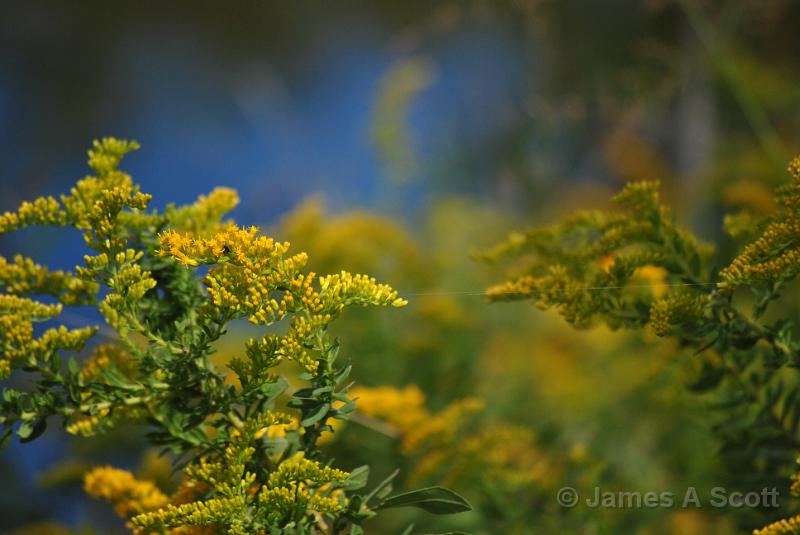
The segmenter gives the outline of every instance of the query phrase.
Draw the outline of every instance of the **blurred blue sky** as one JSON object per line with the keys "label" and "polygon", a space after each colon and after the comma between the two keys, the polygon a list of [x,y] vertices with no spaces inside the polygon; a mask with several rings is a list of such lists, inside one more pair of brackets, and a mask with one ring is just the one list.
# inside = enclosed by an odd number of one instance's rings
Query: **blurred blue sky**
{"label": "blurred blue sky", "polygon": [[[432,190],[421,176],[401,188],[389,181],[369,137],[381,79],[402,55],[371,20],[356,16],[313,36],[288,70],[270,51],[237,55],[210,44],[188,26],[163,22],[154,26],[132,26],[111,42],[95,44],[107,48],[94,66],[97,87],[91,101],[77,104],[64,97],[62,84],[37,82],[37,75],[8,53],[0,63],[0,172],[2,183],[1,210],[13,209],[23,199],[43,194],[58,194],[87,172],[84,155],[91,138],[78,132],[134,138],[141,142],[142,150],[128,157],[123,166],[154,198],[154,206],[161,207],[168,202],[185,203],[221,184],[239,189],[243,201],[235,216],[245,224],[271,222],[308,195],[322,192],[334,209],[378,206],[397,215],[412,215]],[[497,135],[509,120],[512,98],[521,80],[519,58],[502,34],[490,28],[467,28],[425,46],[422,54],[436,66],[433,82],[414,101],[409,114],[414,147],[429,163],[444,158],[461,142],[480,147],[485,139]],[[472,152],[468,172],[475,175],[450,182],[453,193],[469,191],[482,170],[489,171],[488,156]],[[65,84],[80,84],[66,68]],[[83,116],[63,106],[90,110]]]}

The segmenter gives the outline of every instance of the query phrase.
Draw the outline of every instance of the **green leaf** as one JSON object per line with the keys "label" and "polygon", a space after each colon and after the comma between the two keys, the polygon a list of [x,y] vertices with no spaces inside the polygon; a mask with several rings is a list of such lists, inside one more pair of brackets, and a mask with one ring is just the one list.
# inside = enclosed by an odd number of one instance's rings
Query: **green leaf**
{"label": "green leaf", "polygon": [[343,484],[343,488],[348,491],[357,490],[365,487],[368,481],[369,474],[370,470],[368,465],[364,465],[354,469],[350,474]]}
{"label": "green leaf", "polygon": [[19,427],[16,432],[19,437],[23,440],[29,438],[33,431],[33,424],[29,421],[24,421]]}
{"label": "green leaf", "polygon": [[321,420],[326,416],[330,408],[330,403],[324,403],[312,414],[301,421],[301,427],[309,427]]}
{"label": "green leaf", "polygon": [[26,421],[22,423],[17,431],[17,434],[23,443],[31,441],[40,436],[45,430],[47,426],[46,420],[43,417],[34,422]]}
{"label": "green leaf", "polygon": [[327,386],[321,387],[313,389],[311,393],[311,396],[316,398],[325,393],[332,392],[333,388],[332,384]]}
{"label": "green leaf", "polygon": [[288,382],[284,377],[280,377],[276,381],[264,383],[259,386],[257,390],[262,399],[266,403],[270,403],[280,396],[288,387]]}
{"label": "green leaf", "polygon": [[80,372],[80,367],[77,362],[74,358],[69,358],[68,363],[68,369],[70,373],[73,377],[77,376]]}
{"label": "green leaf", "polygon": [[350,373],[352,369],[352,365],[348,365],[343,368],[337,372],[335,379],[335,386],[339,386],[348,378]]}
{"label": "green leaf", "polygon": [[111,385],[124,390],[130,390],[136,388],[134,385],[129,384],[124,376],[118,373],[112,369],[107,368],[103,370],[103,378],[107,380]]}
{"label": "green leaf", "polygon": [[381,509],[401,507],[417,507],[433,514],[450,514],[468,511],[473,509],[465,499],[453,491],[440,487],[430,487],[397,495],[390,497],[376,508]]}
{"label": "green leaf", "polygon": [[331,363],[335,362],[338,356],[340,348],[340,342],[338,338],[333,341],[333,343],[327,349],[326,359]]}

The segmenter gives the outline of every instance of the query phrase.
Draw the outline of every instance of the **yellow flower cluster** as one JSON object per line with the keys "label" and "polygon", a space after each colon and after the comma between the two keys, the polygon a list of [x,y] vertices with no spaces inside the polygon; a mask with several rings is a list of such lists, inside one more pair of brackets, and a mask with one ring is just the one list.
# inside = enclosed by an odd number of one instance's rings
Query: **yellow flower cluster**
{"label": "yellow flower cluster", "polygon": [[96,248],[103,248],[107,245],[106,240],[115,240],[116,219],[123,207],[144,210],[151,197],[141,193],[128,175],[115,168],[126,153],[139,147],[136,143],[108,138],[94,142],[93,148],[89,152],[89,165],[98,174],[80,180],[71,190],[70,195],[62,195],[59,201],[52,197],[42,197],[32,202],[23,202],[16,212],[7,212],[0,217],[0,234],[35,224],[46,225],[70,225],[86,231],[85,237],[87,244]]}
{"label": "yellow flower cluster", "polygon": [[51,319],[60,313],[62,309],[62,305],[58,304],[49,305],[25,298],[13,295],[0,295],[0,311],[4,315],[14,315],[16,314],[27,317],[30,321],[45,321]]}
{"label": "yellow flower cluster", "polygon": [[38,321],[47,321],[61,312],[61,305],[47,305],[32,300],[11,295],[0,295],[0,352],[7,361],[13,361],[19,359],[27,359],[30,355],[30,351],[34,343],[33,322]]}
{"label": "yellow flower cluster", "polygon": [[87,206],[85,201],[79,201],[70,207],[76,211],[73,217],[75,227],[86,229],[85,239],[88,246],[101,250],[112,250],[122,248],[125,242],[116,235],[118,215],[126,207],[144,211],[152,197],[138,191],[138,186],[133,185],[128,176],[123,175],[129,179],[121,185],[109,187],[104,181],[98,180],[92,184],[92,189],[100,189],[91,207]]}
{"label": "yellow flower cluster", "polygon": [[128,153],[139,149],[140,145],[135,141],[121,140],[111,137],[106,137],[99,140],[94,140],[92,147],[88,152],[89,159],[87,164],[96,172],[102,176],[106,176],[116,171],[119,164],[123,157]]}
{"label": "yellow flower cluster", "polygon": [[767,526],[761,529],[754,530],[753,535],[794,535],[800,532],[800,514],[787,519],[782,519]]}
{"label": "yellow flower cluster", "polygon": [[81,179],[71,191],[71,195],[62,195],[60,201],[52,197],[42,197],[30,202],[24,201],[15,212],[6,212],[0,216],[0,234],[33,225],[72,225],[87,232],[85,236],[88,244],[101,248],[105,240],[111,238],[115,227],[114,221],[123,207],[138,209],[144,209],[149,201],[151,196],[140,193],[128,175],[117,170],[116,167],[123,156],[130,151],[139,148],[137,143],[107,138],[94,142],[93,148],[89,150],[89,165],[98,174]]}
{"label": "yellow flower cluster", "polygon": [[643,282],[652,293],[655,298],[660,298],[666,293],[668,289],[665,283],[668,272],[663,268],[650,265],[646,265],[635,269],[634,280]]}
{"label": "yellow flower cluster", "polygon": [[406,301],[398,297],[396,290],[365,275],[353,275],[347,272],[316,278],[316,273],[303,274],[301,270],[309,260],[305,252],[286,257],[290,246],[288,242],[276,242],[272,238],[258,235],[257,227],[241,228],[231,225],[210,237],[199,237],[171,230],[161,235],[159,255],[175,258],[186,265],[195,266],[206,264],[216,265],[208,273],[204,280],[208,293],[208,305],[211,314],[233,319],[245,317],[255,324],[268,326],[291,315],[289,332],[282,338],[270,333],[259,340],[250,340],[246,349],[252,360],[271,366],[283,359],[294,360],[312,374],[319,365],[307,347],[314,347],[313,338],[319,333],[349,304],[404,307]]}
{"label": "yellow flower cluster", "polygon": [[151,272],[142,270],[141,265],[128,261],[119,268],[116,275],[108,280],[108,286],[120,296],[135,299],[143,297],[145,293],[156,286],[156,282],[151,276]]}
{"label": "yellow flower cluster", "polygon": [[223,216],[239,204],[239,197],[235,190],[223,187],[217,187],[208,195],[201,195],[194,204],[177,208],[173,205],[167,206],[164,215],[174,229],[185,232],[195,236],[203,236],[208,233],[218,231],[220,227],[230,225],[220,222]]}
{"label": "yellow flower cluster", "polygon": [[[227,533],[247,533],[236,530],[236,520],[232,518],[234,512],[240,511],[246,507],[246,501],[241,495],[229,498],[217,498],[178,505],[167,504],[163,508],[138,515],[131,520],[135,533],[152,533],[161,531],[165,528],[169,528],[189,526],[211,526],[217,524],[226,524],[228,528]],[[175,533],[179,531],[170,529],[167,533]]]}
{"label": "yellow flower cluster", "polygon": [[418,461],[410,477],[416,481],[434,475],[446,484],[458,484],[461,478],[476,476],[483,482],[501,483],[502,488],[511,490],[535,486],[539,488],[549,488],[560,480],[564,467],[541,449],[532,430],[520,426],[500,424],[495,423],[479,428],[463,439],[444,446],[430,449]]}
{"label": "yellow flower cluster", "polygon": [[366,275],[355,275],[342,271],[341,273],[320,277],[321,295],[330,308],[340,308],[350,304],[369,305],[391,305],[398,308],[407,305],[407,300],[397,297],[397,292],[387,285],[377,283],[375,279]]}
{"label": "yellow flower cluster", "polygon": [[59,349],[78,351],[82,349],[89,338],[90,338],[97,332],[97,328],[93,327],[88,327],[70,330],[65,326],[64,325],[46,330],[39,338],[35,340],[31,348],[31,351],[34,357],[44,359]]}
{"label": "yellow flower cluster", "polygon": [[670,280],[700,280],[703,275],[702,267],[713,251],[709,246],[699,242],[686,231],[672,222],[668,208],[661,205],[657,182],[629,183],[613,200],[622,210],[611,212],[581,212],[552,227],[513,234],[505,241],[479,257],[494,262],[507,257],[518,257],[522,273],[485,291],[489,301],[531,299],[539,308],[555,308],[568,321],[578,326],[587,326],[598,316],[611,327],[641,327],[649,319],[641,312],[649,309],[656,299],[667,297]]}
{"label": "yellow flower cluster", "polygon": [[42,265],[35,263],[32,259],[17,255],[12,262],[0,256],[0,286],[8,293],[16,295],[50,295],[56,297],[64,304],[69,305],[87,303],[97,292],[99,287],[94,281],[86,281],[71,274],[61,271],[50,271]]}
{"label": "yellow flower cluster", "polygon": [[128,471],[106,466],[96,468],[87,473],[84,478],[84,490],[90,496],[103,499],[112,503],[115,511],[118,515],[124,518],[132,514],[138,514],[164,507],[168,502],[168,497],[151,482],[138,480]]}
{"label": "yellow flower cluster", "polygon": [[425,406],[426,398],[423,392],[415,385],[409,385],[402,388],[397,388],[389,386],[369,387],[355,387],[350,390],[350,396],[356,400],[357,409],[360,413],[383,420],[402,431],[410,430],[417,424],[430,416]]}
{"label": "yellow flower cluster", "polygon": [[441,411],[434,414],[406,433],[403,439],[403,447],[406,452],[414,451],[429,443],[448,443],[452,441],[466,417],[483,409],[485,403],[477,398],[465,398],[451,403]]}
{"label": "yellow flower cluster", "polygon": [[21,204],[16,212],[6,212],[0,215],[0,234],[6,233],[33,225],[64,225],[67,221],[67,215],[57,200],[52,197],[41,197],[32,202],[25,201]]}
{"label": "yellow flower cluster", "polygon": [[[98,251],[98,256],[87,257],[87,267],[79,267],[76,275],[61,271],[51,271],[30,259],[18,256],[11,262],[0,256],[0,285],[7,295],[0,295],[0,353],[7,360],[24,359],[27,365],[35,365],[38,360],[46,360],[58,349],[79,350],[96,330],[91,328],[69,330],[63,326],[47,330],[38,338],[33,337],[33,323],[52,319],[61,312],[61,305],[46,305],[21,297],[27,295],[52,295],[65,305],[92,303],[98,291],[100,282],[108,282],[102,273],[109,265],[109,256],[118,261],[116,280],[111,279],[111,289],[102,306],[112,325],[121,326],[119,315],[124,299],[140,297],[156,283],[133,262],[142,257],[131,251],[124,253],[125,235],[118,227],[118,217],[125,207],[135,211],[144,210],[151,197],[140,193],[130,176],[116,169],[120,160],[128,152],[139,147],[136,143],[107,138],[95,142],[89,152],[89,165],[97,174],[78,181],[68,195],[62,195],[59,201],[52,197],[44,197],[31,202],[23,202],[15,212],[8,212],[0,216],[0,234],[32,225],[70,225],[83,230],[86,243]],[[4,375],[8,373],[10,366],[7,361],[2,367]]]}
{"label": "yellow flower cluster", "polygon": [[270,475],[268,481],[269,488],[285,487],[293,482],[311,482],[322,484],[333,482],[342,483],[346,480],[349,474],[343,471],[327,466],[322,466],[318,462],[309,460],[300,453],[281,463],[277,470]]}
{"label": "yellow flower cluster", "polygon": [[161,237],[160,255],[173,257],[187,265],[227,263],[236,266],[249,268],[252,272],[258,272],[262,269],[269,269],[277,265],[289,248],[289,243],[278,243],[266,236],[258,236],[258,227],[240,228],[234,225],[230,225],[210,238],[197,237],[173,230],[166,231]]}
{"label": "yellow flower cluster", "polygon": [[208,238],[199,238],[175,231],[168,231],[161,236],[160,256],[174,257],[186,265],[217,264],[205,278],[210,303],[215,309],[228,317],[249,316],[251,322],[267,325],[284,317],[288,309],[294,305],[294,294],[285,292],[279,303],[275,297],[277,288],[291,288],[306,292],[311,280],[305,282],[299,272],[308,259],[304,252],[285,259],[290,244],[275,242],[271,237],[259,236],[256,226],[245,229],[231,225]]}
{"label": "yellow flower cluster", "polygon": [[[570,279],[567,275],[565,267],[558,265],[549,267],[549,274],[538,277],[527,275],[490,287],[485,291],[489,302],[536,298],[536,304],[541,307],[546,307],[561,301],[565,304],[575,300],[571,298],[581,292],[579,283]],[[576,318],[578,313],[569,313],[569,318]],[[570,289],[571,286],[579,289]]]}
{"label": "yellow flower cluster", "polygon": [[304,458],[301,452],[282,462],[276,471],[271,474],[267,485],[262,488],[258,496],[259,503],[269,511],[271,516],[277,519],[289,511],[298,507],[302,510],[308,509],[320,513],[332,513],[340,511],[347,505],[343,493],[334,491],[326,495],[332,483],[343,484],[350,474]]}
{"label": "yellow flower cluster", "polygon": [[104,252],[94,256],[85,256],[87,267],[78,267],[77,272],[80,277],[86,280],[101,280],[110,290],[98,307],[109,325],[113,327],[122,334],[124,338],[127,331],[136,320],[128,312],[131,301],[140,299],[157,284],[150,271],[143,270],[139,262],[144,256],[142,252],[129,249],[121,249],[110,257]]}
{"label": "yellow flower cluster", "polygon": [[96,415],[78,415],[73,417],[71,422],[65,428],[66,432],[76,436],[91,437],[97,434],[99,430],[112,427],[112,421],[109,417],[109,408],[101,408]]}
{"label": "yellow flower cluster", "polygon": [[319,365],[313,354],[306,348],[314,343],[313,336],[323,331],[332,318],[328,313],[323,315],[314,315],[309,319],[302,316],[293,316],[290,322],[288,334],[280,338],[279,346],[274,354],[274,362],[276,363],[283,359],[294,360],[309,373],[315,373]]}
{"label": "yellow flower cluster", "polygon": [[493,424],[469,428],[469,432],[464,432],[465,417],[481,409],[484,404],[479,400],[471,398],[455,401],[437,413],[432,413],[425,408],[425,396],[417,386],[411,385],[400,389],[386,386],[372,388],[358,387],[351,390],[351,394],[356,400],[358,413],[388,423],[400,438],[403,454],[416,456],[415,466],[410,475],[411,481],[418,481],[433,475],[444,484],[453,484],[464,477],[477,475],[484,481],[503,481],[503,488],[519,488],[532,485],[548,486],[557,481],[564,468],[540,449],[534,433],[529,429],[515,425]]}
{"label": "yellow flower cluster", "polygon": [[[219,504],[193,501],[208,488],[192,481],[184,480],[176,491],[170,496],[165,495],[152,481],[138,479],[129,472],[111,467],[96,467],[83,474],[84,488],[88,495],[108,501],[113,505],[115,511],[121,518],[126,519],[134,514],[137,519],[166,519],[172,515],[176,518],[180,515],[191,516],[197,522],[202,515],[204,510],[215,509]],[[218,531],[190,525],[162,531],[171,535],[210,535]],[[152,533],[151,530],[138,528],[134,522],[129,522],[125,525],[136,533]]]}
{"label": "yellow flower cluster", "polygon": [[98,345],[84,363],[80,373],[81,378],[86,381],[99,378],[103,370],[113,366],[113,368],[124,371],[128,371],[131,366],[130,355],[120,344],[109,343]]}
{"label": "yellow flower cluster", "polygon": [[724,291],[730,291],[737,287],[754,281],[775,280],[785,280],[796,276],[800,269],[800,195],[800,156],[790,163],[789,170],[793,180],[791,184],[782,191],[779,200],[782,210],[769,223],[756,240],[748,245],[720,274],[722,281],[718,286]]}
{"label": "yellow flower cluster", "polygon": [[350,393],[356,400],[357,411],[364,415],[382,420],[394,427],[401,437],[402,449],[409,454],[432,442],[443,443],[450,441],[459,429],[464,417],[481,410],[485,404],[477,398],[467,398],[453,402],[438,413],[432,414],[425,406],[425,396],[417,386],[410,385],[402,389],[386,386],[373,388],[359,387],[352,389]]}
{"label": "yellow flower cluster", "polygon": [[274,488],[264,487],[258,497],[259,503],[277,519],[288,510],[296,509],[309,510],[319,513],[334,513],[343,510],[345,505],[341,499],[333,496],[326,496],[314,493],[303,483],[290,482],[285,486]]}
{"label": "yellow flower cluster", "polygon": [[[487,298],[490,302],[526,299],[533,299],[533,303],[540,309],[555,308],[568,322],[580,326],[586,326],[595,314],[606,309],[608,291],[620,296],[623,285],[622,281],[612,280],[608,271],[600,272],[589,280],[585,281],[571,277],[567,266],[555,264],[547,267],[545,273],[539,276],[527,275],[490,287],[486,291]],[[615,262],[621,262],[618,257]]]}
{"label": "yellow flower cluster", "polygon": [[771,224],[756,241],[748,245],[740,255],[726,268],[721,273],[722,282],[720,288],[728,290],[755,280],[778,280],[791,277],[795,275],[800,264],[800,250],[796,247],[787,248],[785,244],[792,244],[794,236],[800,235],[800,220],[780,221]]}
{"label": "yellow flower cluster", "polygon": [[63,326],[48,329],[38,338],[34,337],[33,323],[46,321],[58,315],[62,308],[61,304],[48,305],[29,299],[12,295],[0,294],[0,356],[10,362],[3,367],[8,369],[11,363],[18,360],[27,365],[35,364],[39,360],[47,360],[57,349],[76,350],[82,349],[88,339],[96,332],[95,328],[83,328],[70,330]]}
{"label": "yellow flower cluster", "polygon": [[[136,532],[145,533],[166,529],[170,533],[183,533],[182,528],[225,525],[230,533],[249,533],[245,524],[249,521],[252,508],[260,509],[268,522],[275,522],[294,512],[332,513],[340,511],[347,505],[343,494],[338,487],[347,480],[349,474],[305,458],[302,451],[282,461],[262,485],[257,482],[255,475],[244,468],[251,460],[256,450],[250,442],[258,440],[280,427],[294,424],[292,418],[284,414],[268,411],[245,422],[240,430],[235,432],[223,458],[212,461],[205,459],[187,468],[183,485],[173,496],[158,503],[154,500],[146,502],[155,506],[135,509],[130,505],[116,509],[119,514],[139,513],[130,520]],[[196,501],[197,492],[186,493],[186,489],[196,489],[199,485],[214,491],[214,498]],[[115,496],[123,493],[106,492]],[[106,496],[94,491],[95,496]],[[118,501],[107,497],[114,504]]]}
{"label": "yellow flower cluster", "polygon": [[674,293],[654,302],[650,310],[650,325],[656,335],[663,337],[671,334],[676,326],[683,325],[696,324],[704,315],[711,298],[711,295],[696,295],[688,293]]}
{"label": "yellow flower cluster", "polygon": [[[267,315],[273,316],[293,304],[294,298],[313,313],[321,312],[323,308],[333,311],[347,304],[365,304],[402,306],[406,304],[388,285],[379,284],[372,278],[362,275],[352,275],[346,272],[319,278],[321,290],[316,294],[311,285],[315,274],[303,275],[298,272],[307,263],[307,254],[300,253],[288,258],[284,257],[289,248],[289,242],[277,243],[271,238],[257,235],[258,229],[254,227],[246,229],[231,226],[210,238],[197,238],[174,231],[168,231],[162,235],[160,255],[173,257],[188,265],[215,264],[240,268],[216,271],[207,277],[210,295],[214,304],[235,310],[243,310],[253,315],[252,321],[264,321]],[[292,298],[280,307],[271,294],[283,284]]]}

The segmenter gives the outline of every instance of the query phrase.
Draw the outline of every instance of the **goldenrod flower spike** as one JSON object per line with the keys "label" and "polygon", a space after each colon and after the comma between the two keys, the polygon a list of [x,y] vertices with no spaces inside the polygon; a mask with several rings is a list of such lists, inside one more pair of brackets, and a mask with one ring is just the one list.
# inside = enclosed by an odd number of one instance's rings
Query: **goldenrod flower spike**
{"label": "goldenrod flower spike", "polygon": [[28,258],[16,255],[11,263],[5,257],[0,257],[0,287],[7,293],[17,295],[48,295],[58,298],[61,303],[69,305],[90,303],[99,289],[97,283],[81,279],[70,273],[62,271],[52,271]]}
{"label": "goldenrod flower spike", "polygon": [[[713,250],[671,220],[669,208],[661,204],[658,182],[648,181],[628,184],[613,200],[620,210],[605,212],[582,212],[570,217],[560,225],[513,234],[506,241],[480,256],[483,260],[494,262],[504,258],[518,256],[526,259],[522,273],[488,289],[486,294],[489,301],[531,299],[539,308],[556,308],[568,322],[585,327],[598,318],[613,327],[640,327],[649,321],[640,311],[649,309],[657,298],[668,298],[672,281],[691,280],[704,284],[704,269]],[[659,272],[658,281],[648,280],[645,274]]]}
{"label": "goldenrod flower spike", "polygon": [[753,535],[795,535],[800,533],[800,515],[798,515],[787,519],[783,519],[769,525],[761,529],[754,530]]}
{"label": "goldenrod flower spike", "polygon": [[236,191],[232,189],[220,187],[215,189],[208,195],[200,195],[195,204],[177,208],[172,205],[168,206],[164,215],[170,220],[174,229],[196,236],[204,237],[213,232],[217,232],[224,226],[230,226],[222,221],[222,217],[236,207],[240,200]]}
{"label": "goldenrod flower spike", "polygon": [[130,515],[155,510],[167,504],[168,498],[151,482],[137,480],[130,472],[106,466],[93,469],[84,476],[84,488],[87,494],[96,498],[101,498],[112,503],[117,514],[124,518]]}
{"label": "goldenrod flower spike", "polygon": [[271,238],[259,235],[257,227],[241,228],[231,225],[208,237],[197,237],[170,229],[160,236],[159,256],[174,258],[187,266],[214,265],[204,279],[208,298],[206,304],[210,313],[223,315],[229,318],[246,318],[253,324],[268,326],[290,316],[289,332],[278,340],[269,336],[261,340],[251,340],[248,344],[248,354],[271,367],[284,359],[297,361],[308,373],[315,373],[319,366],[317,359],[308,349],[312,339],[320,332],[348,305],[403,307],[406,303],[391,287],[365,275],[353,275],[347,272],[317,278],[315,273],[305,273],[301,271],[309,259],[305,253],[287,256],[290,246],[289,242],[277,242]]}
{"label": "goldenrod flower spike", "polygon": [[783,189],[778,199],[780,210],[767,220],[768,224],[759,237],[745,248],[721,273],[720,289],[729,292],[739,286],[761,281],[781,281],[793,278],[800,272],[800,157],[793,159],[788,168],[793,180],[789,187]]}

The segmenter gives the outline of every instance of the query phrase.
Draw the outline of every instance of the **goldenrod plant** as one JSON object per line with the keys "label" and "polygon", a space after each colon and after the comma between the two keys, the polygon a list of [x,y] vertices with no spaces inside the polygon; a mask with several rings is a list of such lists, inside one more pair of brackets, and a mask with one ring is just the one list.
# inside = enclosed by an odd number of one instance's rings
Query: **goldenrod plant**
{"label": "goldenrod plant", "polygon": [[[582,212],[557,225],[510,235],[509,239],[478,257],[490,262],[514,258],[511,278],[486,290],[489,301],[529,300],[542,309],[554,308],[571,324],[584,328],[600,321],[613,328],[647,329],[658,336],[672,338],[695,353],[699,372],[690,386],[696,392],[714,392],[720,420],[714,428],[721,440],[723,457],[738,469],[740,483],[755,487],[787,477],[793,456],[800,450],[800,409],[796,369],[800,352],[800,341],[785,302],[792,299],[791,283],[800,271],[800,159],[793,160],[788,168],[793,180],[778,191],[775,211],[753,222],[748,232],[734,232],[733,237],[740,240],[754,236],[722,270],[715,266],[727,263],[716,256],[713,248],[676,223],[667,207],[660,202],[658,182],[629,183],[614,200],[619,210]],[[769,526],[762,533],[799,533],[795,519]]]}
{"label": "goldenrod plant", "polygon": [[[56,417],[72,435],[91,436],[133,423],[147,425],[149,441],[174,455],[174,468],[183,474],[177,491],[168,495],[155,484],[108,465],[88,471],[83,482],[88,494],[109,501],[134,533],[326,534],[363,532],[361,525],[381,508],[415,506],[436,514],[470,510],[465,500],[450,490],[432,487],[390,497],[391,477],[364,495],[369,470],[365,466],[348,472],[332,467],[317,445],[334,420],[346,419],[356,405],[348,393],[350,368],[338,357],[340,344],[327,329],[350,305],[403,307],[406,303],[392,288],[368,276],[345,272],[322,276],[306,271],[307,254],[290,252],[290,245],[222,219],[239,202],[235,191],[220,188],[189,206],[148,209],[150,199],[118,165],[125,154],[138,148],[137,143],[107,138],[94,142],[88,156],[93,175],[80,180],[67,196],[41,198],[0,216],[0,233],[37,225],[72,227],[82,232],[89,253],[74,273],[54,272],[22,256],[0,262],[0,370],[5,383],[0,411],[4,442],[16,434],[24,443],[36,439]],[[97,327],[70,328],[56,324],[64,306],[96,306],[117,337],[111,344],[97,345],[83,365],[70,354],[91,343]],[[229,323],[244,319],[261,329],[227,365],[234,378],[210,359]],[[302,386],[289,388],[284,362],[296,365]]]}

